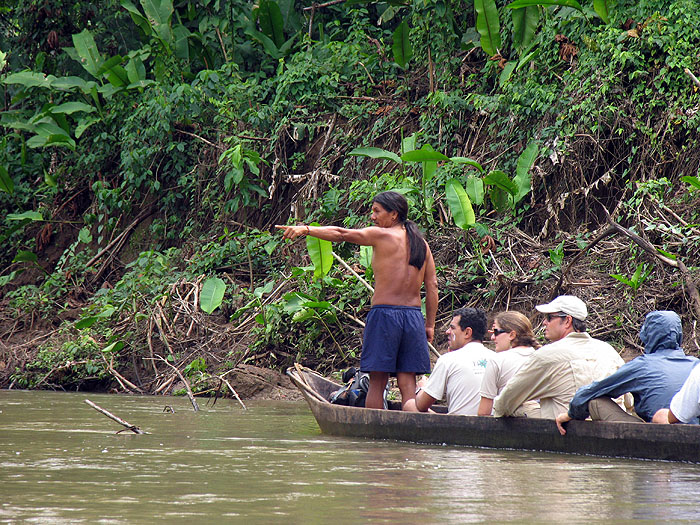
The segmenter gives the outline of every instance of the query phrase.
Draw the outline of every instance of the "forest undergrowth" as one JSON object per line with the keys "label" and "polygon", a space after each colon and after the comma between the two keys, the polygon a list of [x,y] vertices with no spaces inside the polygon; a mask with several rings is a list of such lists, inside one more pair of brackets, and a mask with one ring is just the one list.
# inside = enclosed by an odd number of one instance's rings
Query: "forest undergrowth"
{"label": "forest undergrowth", "polygon": [[245,369],[282,370],[296,362],[328,374],[359,363],[363,321],[371,303],[369,252],[356,246],[282,241],[273,225],[294,222],[367,226],[371,199],[378,191],[402,191],[436,258],[440,296],[435,346],[445,348],[444,329],[456,307],[477,306],[491,314],[512,308],[539,322],[533,307],[563,292],[577,295],[588,302],[590,334],[612,343],[627,359],[642,351],[637,335],[645,314],[656,309],[673,309],[683,317],[686,353],[699,354],[700,171],[699,125],[700,15],[689,0],[548,5],[481,1],[485,11],[453,2],[305,4],[286,0],[223,4],[215,1],[107,2],[99,13],[86,1],[20,0],[17,10],[0,1],[0,89],[3,99],[0,163],[0,237],[0,387],[159,393],[231,394]]}

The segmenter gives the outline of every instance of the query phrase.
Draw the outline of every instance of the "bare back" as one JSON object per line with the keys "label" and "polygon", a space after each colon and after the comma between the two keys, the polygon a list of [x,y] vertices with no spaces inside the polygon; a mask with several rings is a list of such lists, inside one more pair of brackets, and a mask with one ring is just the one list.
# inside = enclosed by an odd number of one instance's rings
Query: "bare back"
{"label": "bare back", "polygon": [[401,224],[391,228],[381,228],[381,234],[374,239],[372,264],[375,280],[375,292],[372,299],[372,305],[381,304],[411,306],[421,306],[421,289],[425,276],[426,265],[429,255],[432,262],[432,254],[426,253],[426,261],[420,270],[413,266],[409,265],[410,248],[406,230]]}

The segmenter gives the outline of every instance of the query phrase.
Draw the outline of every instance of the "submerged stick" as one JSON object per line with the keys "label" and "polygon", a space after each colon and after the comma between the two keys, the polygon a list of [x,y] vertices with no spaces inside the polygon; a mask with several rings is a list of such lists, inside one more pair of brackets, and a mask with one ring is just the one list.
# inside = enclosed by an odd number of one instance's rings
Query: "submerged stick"
{"label": "submerged stick", "polygon": [[125,421],[87,399],[85,399],[85,403],[104,415],[109,418],[123,426],[127,429],[130,430],[136,434],[148,434],[140,429],[140,428]]}

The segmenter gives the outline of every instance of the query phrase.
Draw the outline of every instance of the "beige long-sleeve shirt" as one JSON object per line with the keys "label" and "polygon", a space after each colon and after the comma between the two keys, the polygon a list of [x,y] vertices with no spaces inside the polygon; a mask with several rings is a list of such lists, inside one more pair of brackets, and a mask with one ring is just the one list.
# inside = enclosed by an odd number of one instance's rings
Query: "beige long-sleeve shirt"
{"label": "beige long-sleeve shirt", "polygon": [[558,341],[546,345],[535,352],[506,385],[494,402],[494,413],[495,417],[512,416],[525,401],[540,399],[541,418],[555,419],[558,414],[567,411],[569,404],[577,389],[608,376],[625,363],[610,344],[590,337],[587,333],[573,332]]}

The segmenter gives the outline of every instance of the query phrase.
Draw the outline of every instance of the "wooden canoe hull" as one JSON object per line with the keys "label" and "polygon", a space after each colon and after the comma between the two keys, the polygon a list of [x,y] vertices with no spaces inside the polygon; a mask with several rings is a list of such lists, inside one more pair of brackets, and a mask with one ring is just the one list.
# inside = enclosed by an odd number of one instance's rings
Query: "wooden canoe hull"
{"label": "wooden canoe hull", "polygon": [[655,425],[644,423],[624,423],[581,421],[571,421],[567,426],[567,434],[561,437],[553,420],[520,418],[500,418],[405,412],[398,410],[378,410],[334,405],[327,402],[328,394],[341,387],[308,370],[290,369],[288,375],[304,395],[322,432],[330,435],[492,448],[554,452],[613,457],[695,462],[700,464],[700,425]]}

